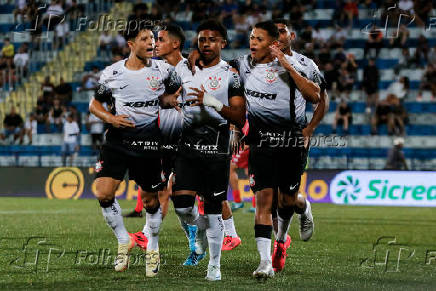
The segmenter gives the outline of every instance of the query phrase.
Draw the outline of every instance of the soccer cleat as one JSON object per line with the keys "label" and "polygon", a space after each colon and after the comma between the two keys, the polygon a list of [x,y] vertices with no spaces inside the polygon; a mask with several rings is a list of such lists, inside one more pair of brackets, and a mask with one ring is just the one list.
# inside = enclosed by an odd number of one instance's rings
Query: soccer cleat
{"label": "soccer cleat", "polygon": [[220,267],[215,265],[208,265],[207,274],[207,275],[205,278],[206,280],[211,281],[217,281],[221,280],[221,276]]}
{"label": "soccer cleat", "polygon": [[236,211],[236,210],[244,208],[244,203],[242,202],[238,203],[234,202],[232,202],[231,209],[232,211]]}
{"label": "soccer cleat", "polygon": [[223,241],[222,250],[232,250],[241,244],[241,239],[238,237],[225,236]]}
{"label": "soccer cleat", "polygon": [[272,257],[272,266],[274,271],[277,272],[283,270],[285,264],[286,258],[287,257],[285,243],[280,241],[276,240],[274,244],[274,249]]}
{"label": "soccer cleat", "polygon": [[203,254],[198,254],[194,251],[193,250],[183,264],[185,266],[197,266],[200,260],[201,260],[205,257],[206,253],[205,251]]}
{"label": "soccer cleat", "polygon": [[137,246],[143,250],[144,252],[147,248],[148,242],[148,240],[147,238],[142,231],[138,231],[140,232],[133,233],[129,233],[130,238],[134,240]]}
{"label": "soccer cleat", "polygon": [[188,232],[189,236],[188,241],[189,239],[189,247],[191,252],[195,251],[195,243],[196,239],[197,227],[196,225],[188,225]]}
{"label": "soccer cleat", "polygon": [[132,212],[124,214],[123,217],[130,218],[139,217],[143,217],[142,211],[140,212],[138,212],[134,210]]}
{"label": "soccer cleat", "polygon": [[292,240],[289,234],[287,234],[286,240],[284,244],[285,248],[288,249],[290,247]]}
{"label": "soccer cleat", "polygon": [[300,215],[300,237],[303,241],[307,241],[312,237],[314,229],[314,223],[311,209],[311,205],[309,201],[307,199],[306,201],[306,210],[304,213]]}
{"label": "soccer cleat", "polygon": [[256,278],[264,278],[264,279],[273,277],[274,275],[274,271],[272,267],[271,262],[269,261],[263,260],[265,261],[261,261],[258,267],[253,273],[253,277]]}
{"label": "soccer cleat", "polygon": [[157,275],[160,267],[160,261],[159,250],[147,250],[146,253],[146,277],[153,277]]}
{"label": "soccer cleat", "polygon": [[114,263],[115,267],[115,271],[120,272],[121,272],[125,271],[128,267],[130,259],[129,257],[129,253],[132,248],[135,247],[135,241],[131,238],[129,238],[129,242],[125,244],[118,244],[118,253]]}

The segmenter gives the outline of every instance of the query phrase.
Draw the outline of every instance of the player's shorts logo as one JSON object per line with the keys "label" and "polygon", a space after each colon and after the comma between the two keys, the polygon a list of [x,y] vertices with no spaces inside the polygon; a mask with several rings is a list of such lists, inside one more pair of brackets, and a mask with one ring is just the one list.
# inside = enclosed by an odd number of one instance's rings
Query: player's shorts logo
{"label": "player's shorts logo", "polygon": [[220,84],[221,78],[219,77],[213,76],[215,77],[209,77],[209,79],[208,88],[212,90],[216,90],[220,88]]}
{"label": "player's shorts logo", "polygon": [[250,186],[251,187],[255,186],[255,183],[254,174],[250,174],[249,180]]}
{"label": "player's shorts logo", "polygon": [[95,172],[98,173],[103,169],[103,166],[102,165],[103,161],[98,161],[95,166]]}
{"label": "player's shorts logo", "polygon": [[148,82],[149,88],[154,91],[156,91],[158,89],[159,85],[159,77],[155,76],[151,76],[146,78]]}
{"label": "player's shorts logo", "polygon": [[278,70],[271,69],[267,69],[266,71],[267,73],[265,78],[267,83],[271,84],[272,83],[276,81],[277,80],[277,76],[276,71]]}

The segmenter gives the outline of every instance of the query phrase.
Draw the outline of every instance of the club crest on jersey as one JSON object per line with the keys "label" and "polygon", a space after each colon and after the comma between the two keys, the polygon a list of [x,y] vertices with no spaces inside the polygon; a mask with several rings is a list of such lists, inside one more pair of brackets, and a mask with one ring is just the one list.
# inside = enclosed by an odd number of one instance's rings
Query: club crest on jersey
{"label": "club crest on jersey", "polygon": [[220,88],[220,85],[221,77],[213,76],[215,77],[209,77],[209,79],[208,88],[212,90],[216,90]]}
{"label": "club crest on jersey", "polygon": [[265,77],[266,82],[270,84],[271,84],[277,80],[277,73],[276,75],[277,70],[275,69],[267,69],[266,71],[267,73]]}
{"label": "club crest on jersey", "polygon": [[158,89],[159,85],[159,77],[151,76],[146,78],[148,82],[149,88],[154,91],[156,91]]}
{"label": "club crest on jersey", "polygon": [[95,166],[95,172],[98,173],[103,169],[103,166],[102,165],[104,161],[98,161]]}

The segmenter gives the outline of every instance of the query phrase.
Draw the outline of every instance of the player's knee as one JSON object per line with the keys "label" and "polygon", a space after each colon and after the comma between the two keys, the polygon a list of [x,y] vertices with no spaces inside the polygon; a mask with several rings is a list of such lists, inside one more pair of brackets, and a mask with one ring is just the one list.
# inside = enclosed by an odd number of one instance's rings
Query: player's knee
{"label": "player's knee", "polygon": [[97,197],[100,205],[103,208],[107,208],[112,206],[115,201],[115,198],[108,199],[104,198],[101,199]]}
{"label": "player's knee", "polygon": [[113,191],[110,191],[110,189],[106,189],[102,188],[104,189],[96,189],[95,194],[96,198],[100,201],[108,201],[113,200],[115,195],[114,195]]}

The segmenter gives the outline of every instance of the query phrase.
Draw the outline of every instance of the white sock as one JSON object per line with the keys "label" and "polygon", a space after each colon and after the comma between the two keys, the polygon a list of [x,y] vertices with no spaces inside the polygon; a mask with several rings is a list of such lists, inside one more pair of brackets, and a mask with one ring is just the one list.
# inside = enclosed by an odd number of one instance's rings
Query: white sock
{"label": "white sock", "polygon": [[151,234],[149,222],[150,221],[146,220],[146,224],[144,226],[142,231],[143,233],[147,238],[148,240]]}
{"label": "white sock", "polygon": [[115,199],[113,204],[111,206],[104,208],[102,206],[102,213],[107,223],[112,229],[116,237],[117,237],[118,243],[122,243],[124,244],[129,242],[129,236],[123,222],[123,218],[121,214],[121,209],[116,199]]}
{"label": "white sock", "polygon": [[198,254],[203,254],[206,250],[208,246],[208,241],[206,233],[206,229],[208,228],[208,219],[207,217],[203,215],[199,215],[198,219],[197,220],[197,231],[195,247],[195,252]]}
{"label": "white sock", "polygon": [[224,234],[224,227],[222,219],[222,214],[207,214],[209,225],[210,226],[206,229],[206,233],[209,247],[209,265],[220,266],[221,251]]}
{"label": "white sock", "polygon": [[290,219],[284,219],[279,216],[278,217],[278,232],[276,238],[276,240],[284,242],[286,241],[286,238],[291,221],[293,216],[290,217]]}
{"label": "white sock", "polygon": [[229,219],[223,220],[224,226],[224,232],[226,236],[236,237],[239,235],[237,235],[234,223],[233,217],[232,215]]}
{"label": "white sock", "polygon": [[149,233],[147,249],[150,250],[158,250],[159,248],[158,244],[159,236],[159,230],[162,220],[162,213],[160,207],[159,208],[153,215],[147,212],[146,213],[146,226],[148,223],[148,229]]}
{"label": "white sock", "polygon": [[266,238],[262,237],[257,237],[256,236],[255,241],[256,239],[257,249],[260,255],[261,261],[271,261],[271,239]]}
{"label": "white sock", "polygon": [[184,231],[187,238],[189,238],[188,228],[188,224],[191,225],[196,225],[199,216],[198,211],[198,209],[196,205],[192,206],[194,207],[180,208],[176,208],[175,211],[179,219],[180,223],[181,226]]}

